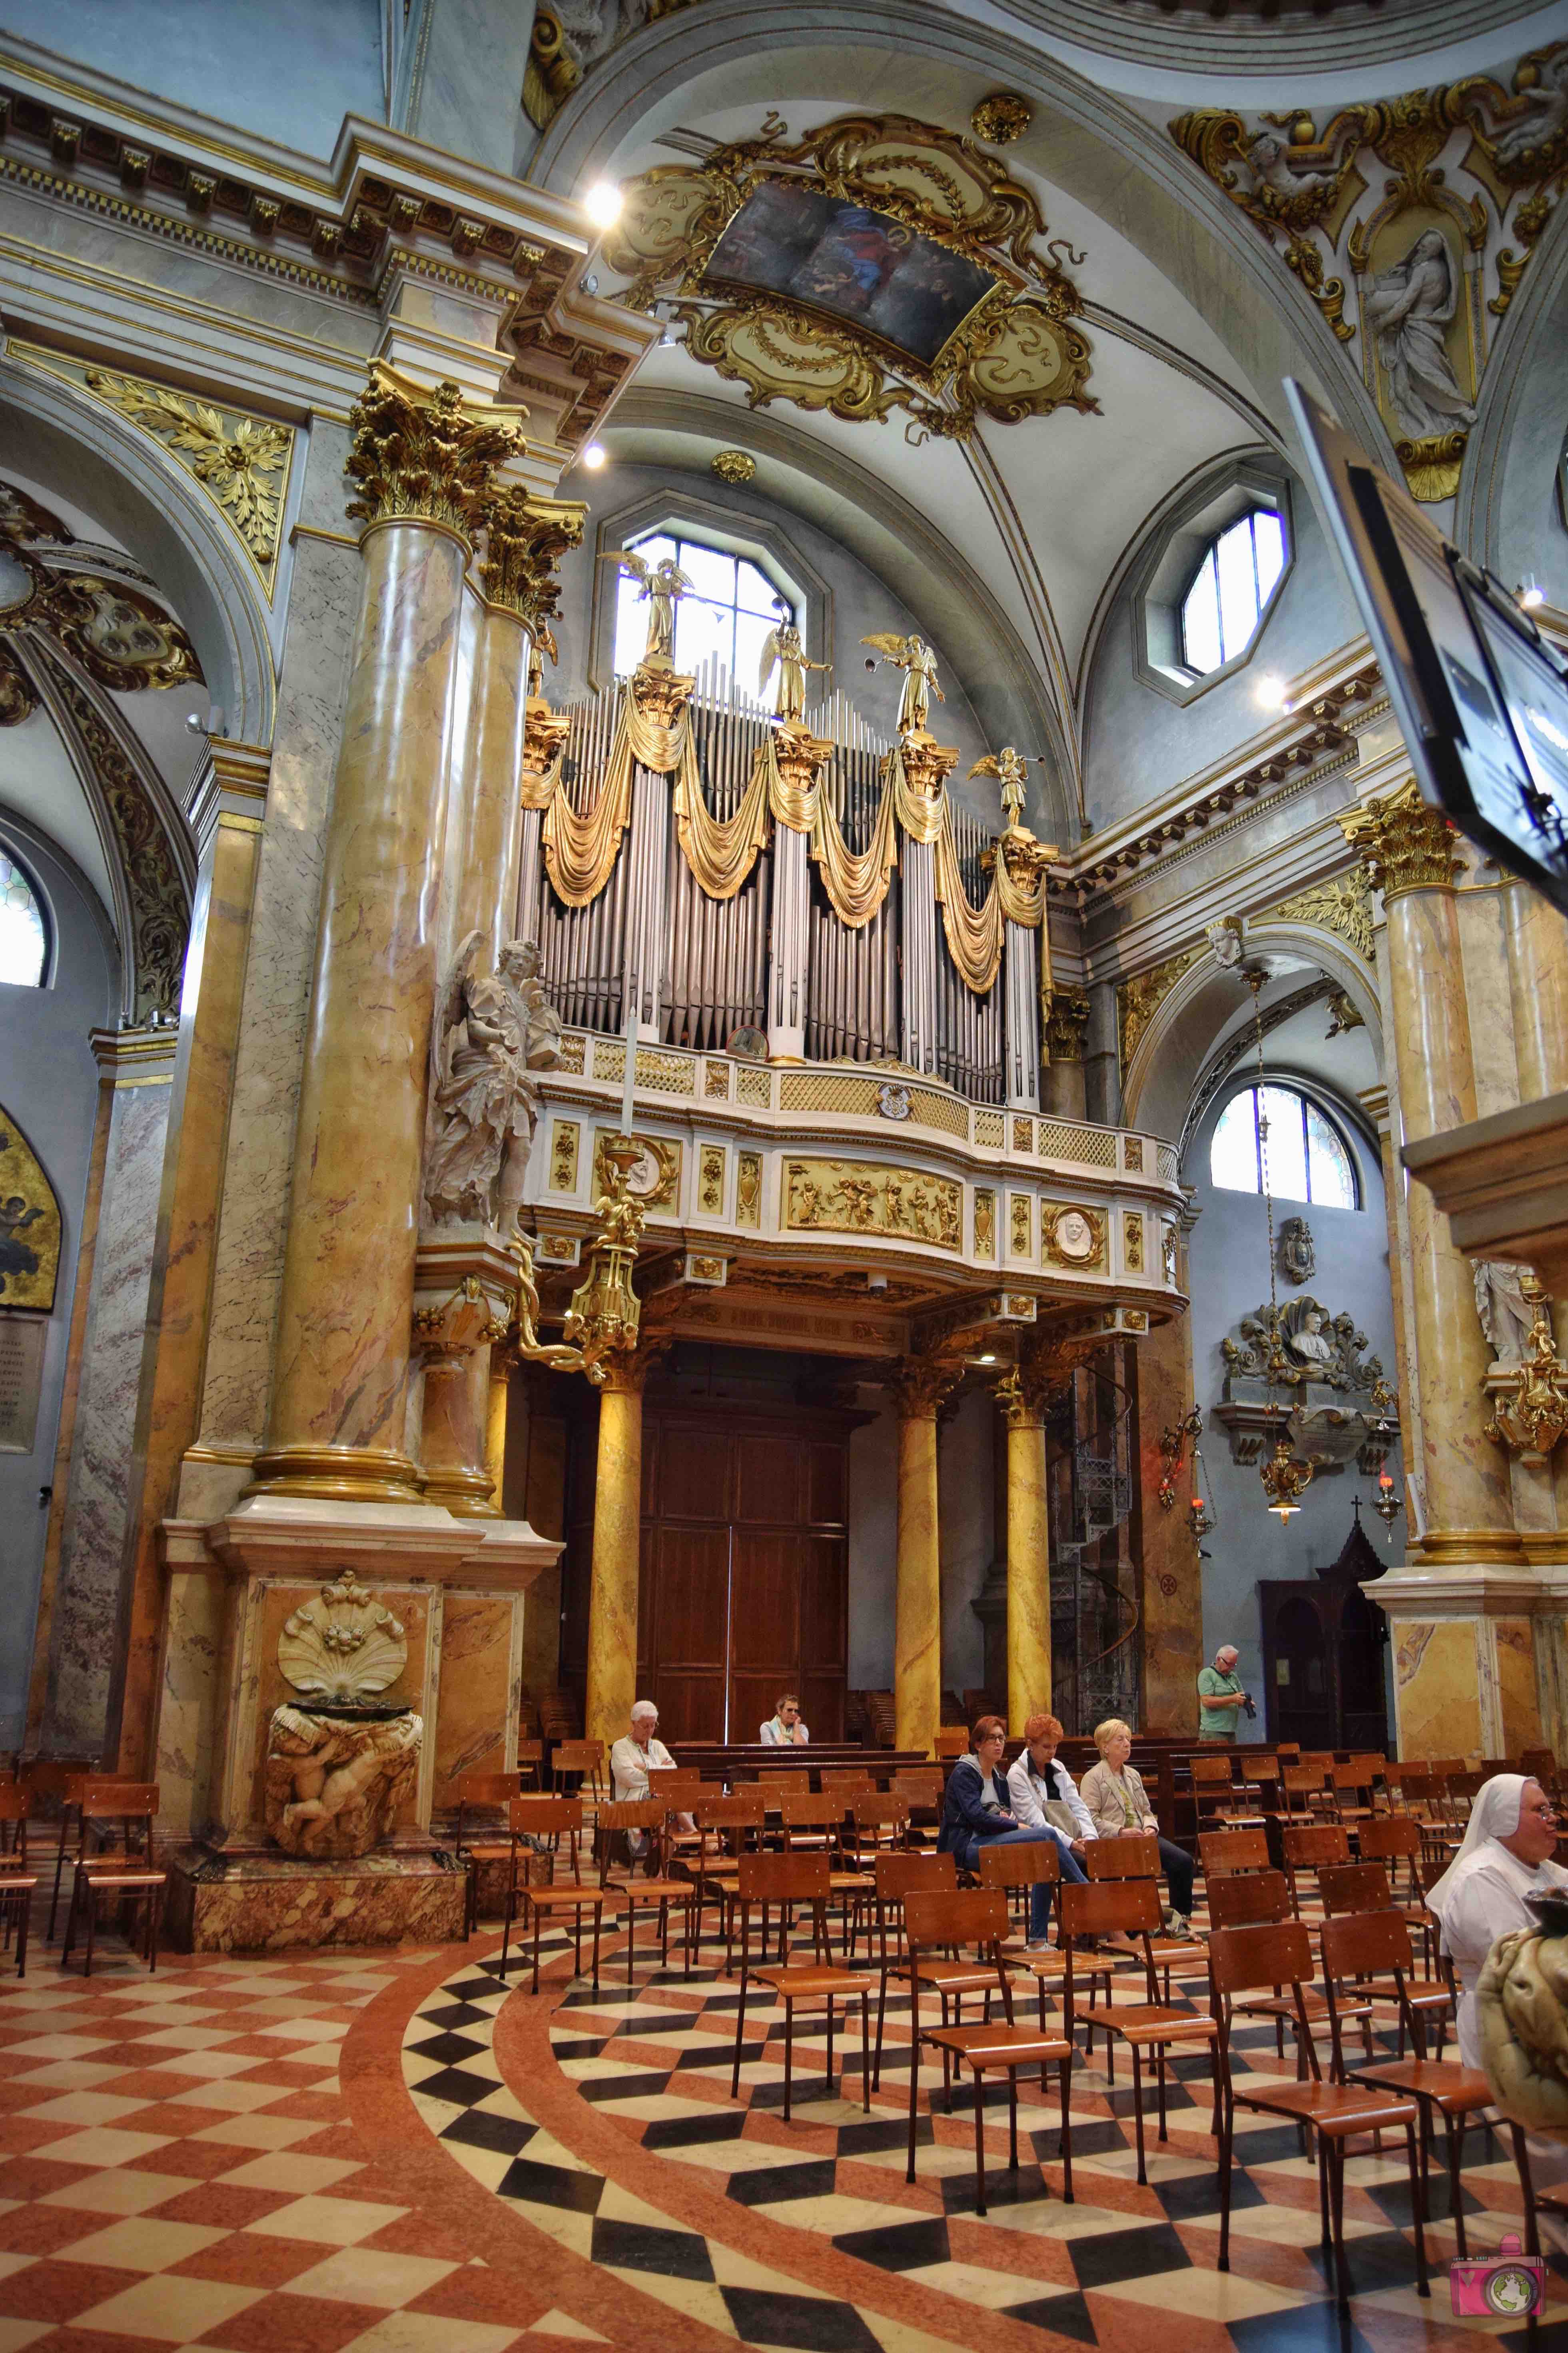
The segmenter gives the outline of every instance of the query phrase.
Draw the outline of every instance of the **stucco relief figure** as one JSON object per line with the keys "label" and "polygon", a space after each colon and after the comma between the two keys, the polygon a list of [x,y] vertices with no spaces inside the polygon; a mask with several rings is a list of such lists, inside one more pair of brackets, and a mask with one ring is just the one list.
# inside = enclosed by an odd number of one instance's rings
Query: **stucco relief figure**
{"label": "stucco relief figure", "polygon": [[286,1852],[316,1858],[350,1859],[367,1853],[388,1835],[414,1788],[422,1744],[423,1718],[407,1711],[380,1721],[319,1715],[300,1707],[282,1705],[272,1712],[266,1764],[265,1810],[268,1833]]}
{"label": "stucco relief figure", "polygon": [[1310,1280],[1315,1272],[1315,1245],[1307,1219],[1299,1217],[1285,1220],[1281,1228],[1279,1248],[1279,1270],[1289,1282],[1299,1284]]}
{"label": "stucco relief figure", "polygon": [[496,1227],[508,1240],[517,1235],[528,1159],[538,1118],[539,1095],[531,1072],[560,1066],[560,1022],[539,981],[540,953],[534,942],[511,941],[503,948],[496,973],[478,976],[471,967],[482,934],[475,931],[461,944],[442,988],[433,1027],[425,1186],[425,1215],[427,1223],[477,1222]]}
{"label": "stucco relief figure", "polygon": [[938,683],[936,654],[917,635],[905,638],[885,631],[862,638],[861,643],[876,649],[888,663],[903,670],[905,674],[896,725],[899,734],[927,732],[930,697],[934,694],[938,702],[946,702]]}
{"label": "stucco relief figure", "polygon": [[826,672],[831,665],[809,660],[805,655],[801,633],[781,606],[781,620],[763,644],[757,692],[763,694],[776,666],[778,676],[773,714],[782,721],[801,722],[804,713],[805,673],[808,670]]}
{"label": "stucco relief figure", "polygon": [[1540,63],[1536,84],[1519,92],[1517,102],[1521,111],[1510,123],[1491,132],[1491,144],[1500,161],[1510,166],[1556,140],[1568,125],[1568,49],[1561,49]]}
{"label": "stucco relief figure", "polygon": [[1454,316],[1459,297],[1459,273],[1447,242],[1438,229],[1429,227],[1415,239],[1404,259],[1374,279],[1363,304],[1366,322],[1378,339],[1379,351],[1387,375],[1390,398],[1398,425],[1414,439],[1443,435],[1474,421],[1475,411],[1458,382],[1446,347],[1445,328]]}
{"label": "stucco relief figure", "polygon": [[1524,1362],[1538,1308],[1525,1294],[1524,1282],[1533,1279],[1531,1269],[1514,1262],[1475,1261],[1473,1273],[1477,1314],[1494,1361],[1506,1364]]}
{"label": "stucco relief figure", "polygon": [[1295,156],[1289,142],[1277,132],[1265,131],[1253,139],[1247,149],[1247,159],[1258,181],[1282,197],[1289,198],[1310,190],[1332,186],[1338,175],[1337,166],[1304,164]]}
{"label": "stucco relief figure", "polygon": [[694,591],[695,585],[671,556],[663,558],[651,567],[644,556],[630,549],[605,554],[600,560],[615,562],[624,575],[639,581],[639,601],[646,601],[649,607],[647,635],[642,659],[643,665],[668,670],[673,666],[677,607],[680,597]]}

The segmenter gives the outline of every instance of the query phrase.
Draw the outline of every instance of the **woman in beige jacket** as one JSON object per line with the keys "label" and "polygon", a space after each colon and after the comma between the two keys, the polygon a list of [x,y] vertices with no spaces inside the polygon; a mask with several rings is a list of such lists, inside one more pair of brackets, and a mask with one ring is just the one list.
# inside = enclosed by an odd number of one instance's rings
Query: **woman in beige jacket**
{"label": "woman in beige jacket", "polygon": [[1188,1935],[1193,1895],[1194,1861],[1185,1851],[1163,1836],[1139,1773],[1128,1764],[1133,1736],[1124,1720],[1111,1718],[1096,1726],[1093,1736],[1100,1757],[1083,1778],[1079,1793],[1092,1818],[1099,1838],[1154,1833],[1158,1838],[1161,1865],[1166,1876],[1170,1894],[1170,1917],[1166,1925],[1174,1934]]}

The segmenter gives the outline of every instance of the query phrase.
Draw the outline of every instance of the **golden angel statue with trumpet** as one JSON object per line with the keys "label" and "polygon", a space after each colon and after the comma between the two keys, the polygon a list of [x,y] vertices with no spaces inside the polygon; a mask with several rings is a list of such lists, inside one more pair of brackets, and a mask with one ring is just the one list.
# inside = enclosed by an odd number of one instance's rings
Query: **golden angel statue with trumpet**
{"label": "golden angel statue with trumpet", "polygon": [[647,636],[642,663],[658,668],[673,668],[677,606],[680,597],[694,591],[696,584],[682,571],[672,555],[662,558],[653,566],[636,550],[620,550],[605,553],[599,560],[614,562],[624,575],[639,582],[639,600],[649,603]]}
{"label": "golden angel statue with trumpet", "polygon": [[969,773],[971,779],[979,776],[994,776],[999,781],[1001,803],[1009,830],[1021,828],[1026,784],[1026,763],[1013,746],[1006,746],[998,754],[986,755],[973,765]]}
{"label": "golden angel statue with trumpet", "polygon": [[903,637],[884,631],[864,637],[860,642],[877,650],[886,661],[905,671],[896,729],[900,735],[927,730],[930,696],[933,694],[939,702],[946,702],[937,681],[936,654],[917,636]]}
{"label": "golden angel statue with trumpet", "polygon": [[758,681],[758,695],[764,693],[775,666],[779,673],[773,716],[784,722],[801,722],[804,712],[805,674],[807,670],[828,671],[830,664],[812,661],[805,656],[801,631],[790,617],[787,606],[775,607],[781,617],[763,645]]}

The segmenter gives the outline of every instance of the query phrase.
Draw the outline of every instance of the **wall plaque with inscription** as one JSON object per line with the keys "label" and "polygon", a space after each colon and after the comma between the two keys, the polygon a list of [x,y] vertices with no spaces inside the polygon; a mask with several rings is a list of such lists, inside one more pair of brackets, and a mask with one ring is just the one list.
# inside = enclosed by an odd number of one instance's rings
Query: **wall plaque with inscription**
{"label": "wall plaque with inscription", "polygon": [[0,1451],[30,1453],[35,1445],[47,1321],[41,1317],[0,1312]]}

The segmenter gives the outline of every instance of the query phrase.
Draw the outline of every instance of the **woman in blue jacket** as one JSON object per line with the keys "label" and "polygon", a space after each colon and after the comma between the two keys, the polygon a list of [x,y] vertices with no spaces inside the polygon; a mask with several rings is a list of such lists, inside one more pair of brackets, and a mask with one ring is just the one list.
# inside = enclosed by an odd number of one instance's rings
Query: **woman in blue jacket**
{"label": "woman in blue jacket", "polygon": [[[1063,1881],[1079,1884],[1087,1878],[1071,1850],[1071,1841],[1047,1822],[1036,1827],[1021,1827],[1009,1808],[1009,1794],[999,1767],[1006,1741],[1006,1726],[996,1716],[984,1716],[973,1726],[971,1752],[955,1762],[946,1786],[938,1851],[952,1852],[963,1870],[976,1873],[983,1844],[1056,1841]],[[1051,1891],[1048,1883],[1037,1883],[1032,1890],[1028,1943],[1031,1950],[1044,1947],[1047,1936]]]}

